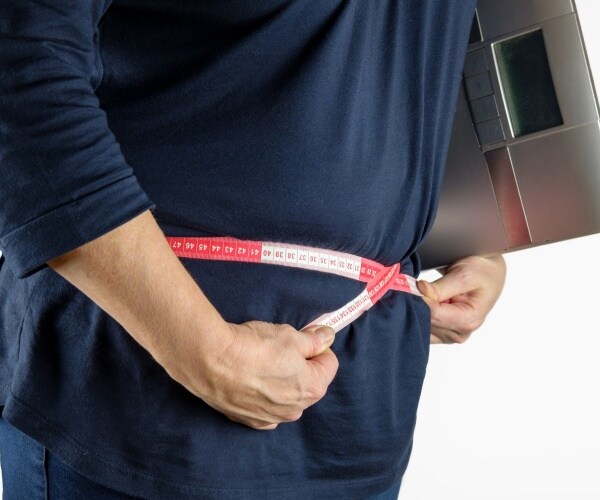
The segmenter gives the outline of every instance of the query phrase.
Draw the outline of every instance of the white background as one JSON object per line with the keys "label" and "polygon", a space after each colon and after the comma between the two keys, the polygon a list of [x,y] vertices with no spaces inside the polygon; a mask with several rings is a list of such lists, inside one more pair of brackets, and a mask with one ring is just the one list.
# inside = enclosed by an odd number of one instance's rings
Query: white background
{"label": "white background", "polygon": [[600,270],[596,262],[600,254],[600,236],[596,235],[507,254],[508,276],[503,294],[484,325],[463,345],[433,345],[419,411],[413,453],[400,496],[401,500],[565,500],[600,500],[600,331],[598,324]]}
{"label": "white background", "polygon": [[[464,345],[432,347],[418,418],[413,453],[400,495],[401,500],[599,500],[600,496],[600,331],[598,319],[600,308],[600,234],[507,254],[508,274],[504,292],[483,327]],[[596,0],[576,0],[596,84],[600,83],[600,2]]]}

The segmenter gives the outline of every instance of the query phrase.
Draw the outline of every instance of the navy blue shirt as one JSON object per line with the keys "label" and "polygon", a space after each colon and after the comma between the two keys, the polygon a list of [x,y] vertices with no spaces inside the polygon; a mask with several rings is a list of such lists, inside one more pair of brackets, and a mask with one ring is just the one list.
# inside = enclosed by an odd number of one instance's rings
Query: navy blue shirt
{"label": "navy blue shirt", "polygon": [[[402,262],[403,272],[418,274],[417,247],[430,226],[436,208],[474,0],[203,0],[3,0],[0,6],[0,249],[5,254],[0,264],[0,400],[5,418],[43,444],[85,476],[133,495],[155,498],[360,498],[386,489],[404,473],[411,449],[416,411],[428,358],[429,312],[421,298],[390,292],[373,309],[338,334],[333,347],[341,366],[324,399],[304,412],[301,420],[261,433],[230,421],[179,386],[119,325],[82,294],[44,265],[48,260],[104,234],[151,207],[166,235],[226,235],[245,239],[290,242],[343,251],[388,264]],[[363,290],[360,284],[341,277],[266,265],[184,261],[186,267],[227,321],[267,320],[301,327],[324,312],[336,309]]]}

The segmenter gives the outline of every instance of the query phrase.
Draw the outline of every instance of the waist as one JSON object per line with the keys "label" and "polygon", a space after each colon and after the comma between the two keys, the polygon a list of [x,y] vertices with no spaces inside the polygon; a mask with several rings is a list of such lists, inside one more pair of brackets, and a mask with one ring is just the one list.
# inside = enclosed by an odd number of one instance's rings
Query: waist
{"label": "waist", "polygon": [[284,243],[241,240],[227,237],[183,237],[171,236],[166,238],[175,254],[181,258],[214,261],[224,261],[275,265],[333,274],[365,283],[364,290],[348,302],[336,309],[322,314],[305,326],[310,326],[318,324],[329,326],[338,331],[351,323],[372,307],[389,291],[401,292],[420,296],[414,277],[401,272],[401,264],[397,263],[390,266],[386,266],[369,259],[327,249]]}

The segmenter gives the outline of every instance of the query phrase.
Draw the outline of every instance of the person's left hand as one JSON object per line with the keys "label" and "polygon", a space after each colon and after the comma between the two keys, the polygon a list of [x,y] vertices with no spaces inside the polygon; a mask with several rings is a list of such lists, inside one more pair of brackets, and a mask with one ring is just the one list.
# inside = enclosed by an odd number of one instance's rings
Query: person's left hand
{"label": "person's left hand", "polygon": [[506,265],[502,254],[490,257],[482,257],[474,256],[461,259],[441,271],[443,276],[436,281],[430,282],[423,280],[418,280],[418,287],[431,311],[431,344],[450,343],[464,343],[475,330],[479,328],[499,297],[504,285],[506,273]]}

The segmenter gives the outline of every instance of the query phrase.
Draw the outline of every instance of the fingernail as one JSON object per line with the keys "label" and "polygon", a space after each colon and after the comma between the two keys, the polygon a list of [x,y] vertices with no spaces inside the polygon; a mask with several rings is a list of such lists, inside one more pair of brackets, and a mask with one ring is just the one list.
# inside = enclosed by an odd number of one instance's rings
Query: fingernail
{"label": "fingernail", "polygon": [[332,343],[334,338],[335,332],[331,327],[325,326],[319,326],[315,331],[321,341],[323,345],[328,345]]}
{"label": "fingernail", "polygon": [[434,287],[428,282],[423,280],[419,280],[418,283],[418,287],[422,294],[426,297],[432,300],[437,300],[437,294]]}

